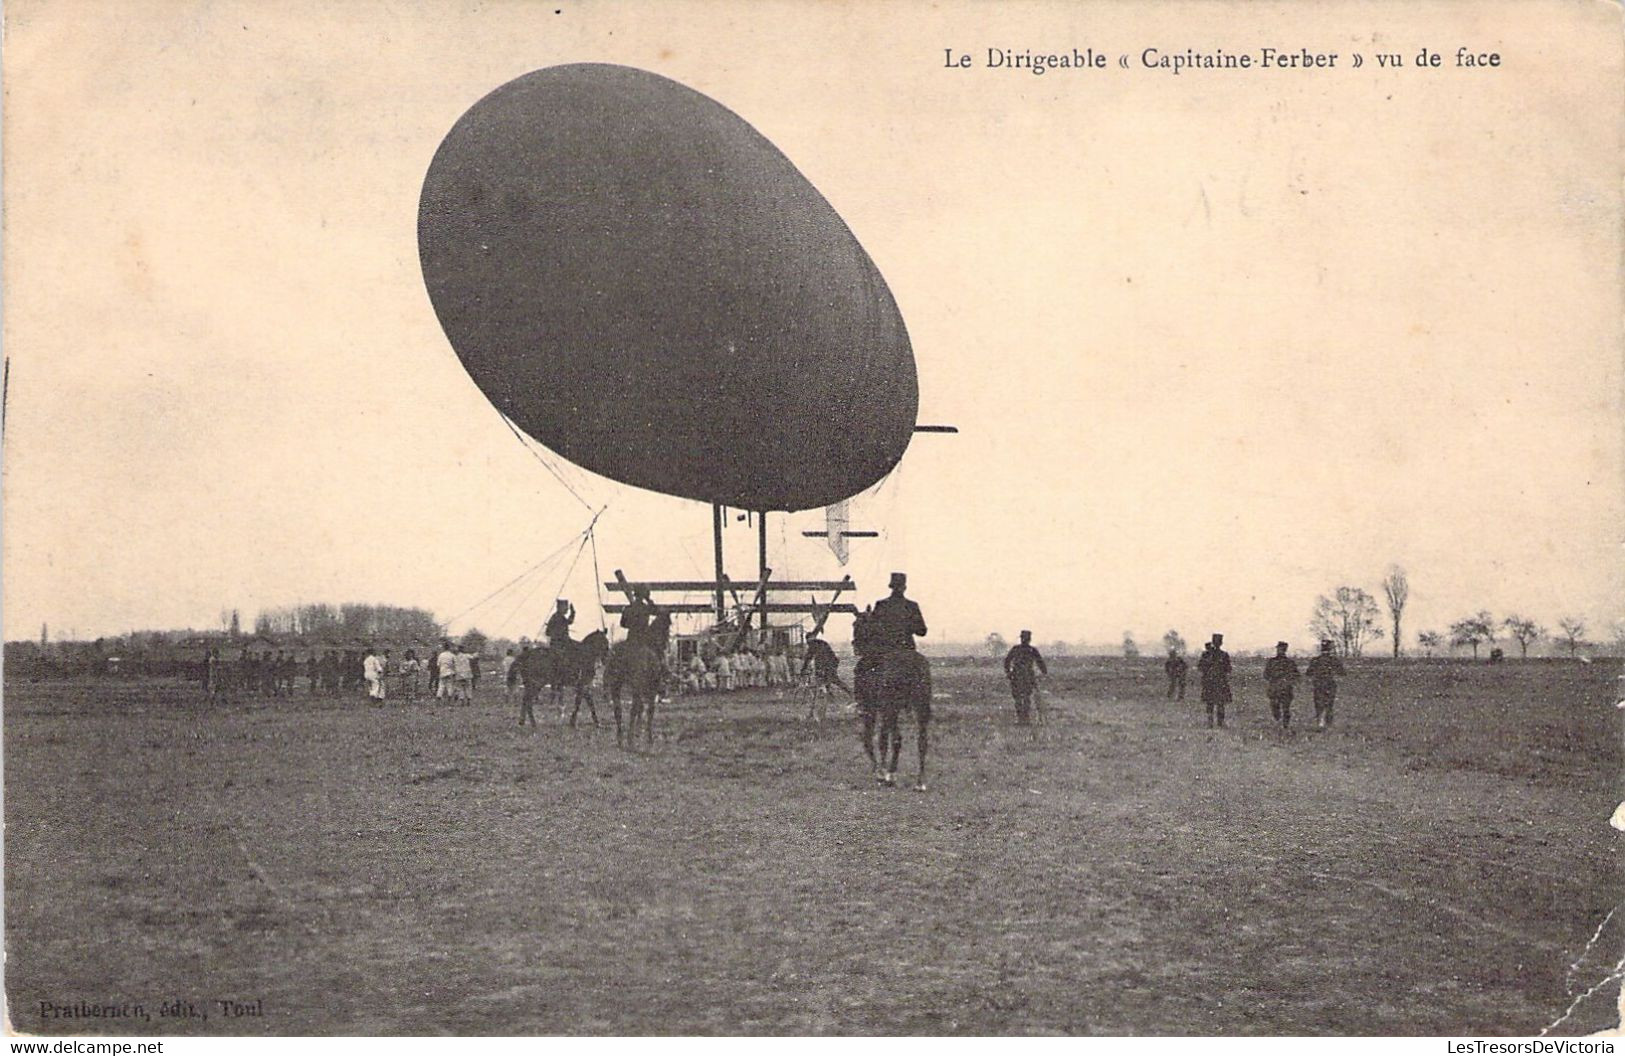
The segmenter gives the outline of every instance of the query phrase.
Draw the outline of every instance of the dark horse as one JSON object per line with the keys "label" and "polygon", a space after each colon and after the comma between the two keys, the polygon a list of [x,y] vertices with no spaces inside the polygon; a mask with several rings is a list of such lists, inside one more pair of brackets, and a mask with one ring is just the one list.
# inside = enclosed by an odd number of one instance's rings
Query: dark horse
{"label": "dark horse", "polygon": [[[862,721],[864,745],[880,784],[895,786],[902,739],[899,718],[904,707],[912,709],[916,724],[919,768],[915,789],[924,792],[932,693],[929,664],[923,655],[913,650],[876,651],[868,626],[869,614],[860,612],[854,622],[853,645],[859,659],[854,674],[854,694]],[[878,719],[880,734],[880,750],[877,757],[873,738]]]}
{"label": "dark horse", "polygon": [[[651,744],[655,703],[667,675],[664,658],[671,622],[670,614],[656,613],[647,629],[632,635],[611,648],[605,668],[605,683],[612,701],[617,731],[617,744],[633,748],[640,717],[644,720],[646,744]],[[623,740],[621,701],[622,688],[629,691],[631,708],[628,727]]]}
{"label": "dark horse", "polygon": [[579,641],[565,640],[546,647],[536,647],[524,654],[516,664],[525,687],[521,716],[521,723],[528,716],[534,726],[533,707],[536,697],[544,685],[552,688],[552,699],[559,712],[560,721],[564,718],[563,690],[567,687],[575,688],[574,705],[570,715],[570,725],[576,725],[582,701],[586,701],[593,724],[598,725],[591,687],[598,665],[606,660],[609,650],[608,636],[604,630],[591,633]]}

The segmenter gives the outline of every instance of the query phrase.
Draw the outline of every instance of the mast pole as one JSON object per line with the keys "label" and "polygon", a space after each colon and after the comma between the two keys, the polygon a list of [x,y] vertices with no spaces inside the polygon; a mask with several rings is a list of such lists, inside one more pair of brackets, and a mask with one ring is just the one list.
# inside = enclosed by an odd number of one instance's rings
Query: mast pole
{"label": "mast pole", "polygon": [[723,587],[724,565],[723,536],[723,510],[720,504],[712,503],[712,516],[714,551],[714,605],[716,622],[719,626],[725,618],[725,604]]}
{"label": "mast pole", "polygon": [[[758,583],[763,583],[768,575],[768,546],[767,511],[759,511],[759,564]],[[766,608],[764,595],[762,610],[760,617],[761,630],[766,634],[768,623],[768,615]]]}

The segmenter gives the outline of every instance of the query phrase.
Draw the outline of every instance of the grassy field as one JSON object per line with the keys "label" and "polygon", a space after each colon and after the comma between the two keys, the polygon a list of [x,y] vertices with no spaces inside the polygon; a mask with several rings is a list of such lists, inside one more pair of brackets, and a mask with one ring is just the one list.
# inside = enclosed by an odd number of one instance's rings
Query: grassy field
{"label": "grassy field", "polygon": [[[1606,821],[1624,792],[1615,662],[1353,664],[1333,732],[1272,730],[1252,661],[1241,661],[1232,729],[1203,729],[1197,701],[1164,702],[1156,661],[1063,662],[1048,685],[1049,724],[1037,732],[1015,726],[1002,680],[988,663],[938,664],[931,786],[925,794],[873,785],[849,719],[814,727],[766,692],[681,701],[663,714],[652,752],[621,753],[609,729],[519,731],[499,695],[467,707],[286,700],[206,710],[191,687],[157,684],[18,684],[5,686],[6,986],[15,1028],[48,1033],[1516,1033],[1593,1031],[1616,1022],[1617,981],[1594,990],[1625,950],[1625,912],[1599,926],[1624,897],[1619,840]],[[41,1003],[142,1003],[151,1021],[42,1018]],[[198,1018],[159,1018],[164,1002],[190,1003]]]}

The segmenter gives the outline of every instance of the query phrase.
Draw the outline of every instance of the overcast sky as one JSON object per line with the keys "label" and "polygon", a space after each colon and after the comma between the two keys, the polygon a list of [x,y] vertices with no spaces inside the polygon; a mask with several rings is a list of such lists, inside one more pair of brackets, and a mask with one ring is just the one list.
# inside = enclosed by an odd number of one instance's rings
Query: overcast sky
{"label": "overcast sky", "polygon": [[[780,147],[844,218],[889,282],[915,344],[923,422],[959,425],[959,436],[918,436],[892,480],[855,504],[854,525],[886,534],[853,547],[864,598],[883,595],[885,571],[907,569],[935,639],[1034,629],[1040,641],[1221,630],[1240,647],[1304,639],[1315,595],[1347,582],[1375,592],[1390,562],[1410,570],[1413,632],[1481,608],[1605,624],[1622,614],[1620,368],[1619,42],[1605,5],[1448,6],[1421,13],[1408,7],[1123,6],[609,5],[44,4],[8,3],[5,66],[6,350],[11,362],[4,456],[4,631],[8,638],[215,624],[219,611],[317,600],[394,602],[456,615],[581,531],[597,508],[600,568],[649,579],[709,574],[709,511],[575,472],[576,500],[515,440],[460,367],[426,298],[415,245],[418,193],[431,156],[456,118],[487,91],[531,69],[578,60],[628,63],[676,79],[732,109]],[[985,58],[987,46],[1109,52],[1308,45],[1345,56],[1331,72],[945,71],[944,46]],[[558,590],[592,610],[591,549],[465,618],[495,633],[533,633]],[[778,574],[836,575],[813,513],[771,521]],[[1445,69],[1377,71],[1370,53],[1441,48]],[[1450,70],[1456,43],[1504,53],[1500,71]],[[754,573],[755,536],[743,524],[729,528],[731,572]]]}

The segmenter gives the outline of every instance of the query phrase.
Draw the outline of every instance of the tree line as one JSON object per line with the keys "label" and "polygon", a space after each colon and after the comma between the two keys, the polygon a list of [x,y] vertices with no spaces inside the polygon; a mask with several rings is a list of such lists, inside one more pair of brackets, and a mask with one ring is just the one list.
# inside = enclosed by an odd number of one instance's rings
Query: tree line
{"label": "tree line", "polygon": [[[1403,655],[1403,629],[1411,590],[1407,572],[1397,564],[1389,568],[1379,587],[1380,598],[1358,586],[1344,585],[1316,598],[1307,627],[1318,641],[1331,641],[1340,656],[1362,658],[1367,648],[1387,637],[1394,657]],[[1446,632],[1426,628],[1416,634],[1417,645],[1427,657],[1444,648],[1471,648],[1474,658],[1479,658],[1481,648],[1488,648],[1493,658],[1498,640],[1516,641],[1521,657],[1527,657],[1530,646],[1550,640],[1574,658],[1581,649],[1596,644],[1587,640],[1588,624],[1581,616],[1560,616],[1554,632],[1535,619],[1516,612],[1498,619],[1489,610],[1480,610],[1450,623]],[[1184,655],[1189,651],[1185,638],[1172,628],[1161,637],[1164,650]],[[1139,657],[1141,650],[1132,632],[1124,631],[1120,652],[1127,658]],[[994,656],[1002,656],[1008,647],[1003,636],[994,631],[984,642]],[[1625,621],[1613,628],[1612,645],[1625,651]],[[1060,656],[1064,642],[1050,646]]]}

